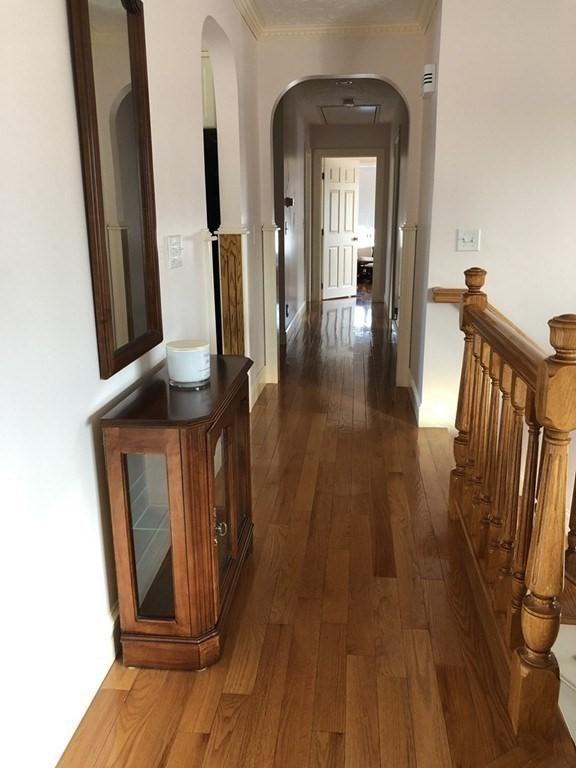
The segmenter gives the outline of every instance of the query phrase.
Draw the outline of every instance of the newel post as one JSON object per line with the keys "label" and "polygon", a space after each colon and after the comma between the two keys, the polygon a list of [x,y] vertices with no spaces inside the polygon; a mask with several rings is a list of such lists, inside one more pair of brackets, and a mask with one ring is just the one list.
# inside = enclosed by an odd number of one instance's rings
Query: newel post
{"label": "newel post", "polygon": [[509,708],[510,716],[516,732],[544,736],[549,733],[557,716],[560,683],[558,664],[551,650],[559,630],[561,613],[559,599],[563,589],[568,450],[571,432],[576,428],[576,315],[563,315],[550,320],[550,341],[557,353],[543,362],[539,372],[536,394],[537,421],[544,427],[537,506],[526,574],[526,593],[522,606],[521,623],[524,645],[515,651],[512,663]]}
{"label": "newel post", "polygon": [[455,426],[458,433],[454,440],[454,455],[456,467],[451,472],[449,509],[452,519],[457,518],[457,510],[461,505],[462,493],[469,456],[470,434],[474,384],[473,366],[474,364],[473,347],[474,332],[466,317],[466,308],[470,306],[478,306],[483,309],[487,303],[486,293],[482,292],[486,276],[486,271],[478,267],[465,270],[465,279],[467,290],[462,297],[460,312],[460,327],[464,334],[464,350],[457,411]]}

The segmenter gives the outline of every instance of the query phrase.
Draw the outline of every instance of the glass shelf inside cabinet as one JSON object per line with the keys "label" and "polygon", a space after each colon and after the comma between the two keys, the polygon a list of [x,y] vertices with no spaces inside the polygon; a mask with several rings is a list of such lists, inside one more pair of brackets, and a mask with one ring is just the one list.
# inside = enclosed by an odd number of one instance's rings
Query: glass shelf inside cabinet
{"label": "glass shelf inside cabinet", "polygon": [[137,597],[137,616],[142,619],[160,619],[173,620],[175,616],[174,587],[172,560],[172,544],[166,458],[164,454],[145,454],[131,453],[125,455],[126,486],[128,491],[134,574]]}

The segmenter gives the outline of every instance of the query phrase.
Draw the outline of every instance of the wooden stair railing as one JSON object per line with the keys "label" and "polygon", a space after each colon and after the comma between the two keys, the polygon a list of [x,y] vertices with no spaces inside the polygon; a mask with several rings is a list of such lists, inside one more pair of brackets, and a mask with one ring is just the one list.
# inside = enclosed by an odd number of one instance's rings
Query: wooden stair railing
{"label": "wooden stair railing", "polygon": [[[550,341],[556,353],[550,357],[490,304],[483,289],[487,272],[477,267],[465,271],[466,289],[461,298],[460,325],[465,337],[454,444],[455,465],[450,482],[450,517],[460,522],[469,549],[468,572],[475,583],[478,607],[489,632],[499,637],[490,644],[499,656],[499,679],[508,698],[509,714],[517,734],[545,737],[558,720],[559,670],[552,650],[560,625],[560,599],[563,589],[565,556],[567,465],[571,432],[576,429],[576,315],[563,315],[550,320]],[[572,510],[566,559],[576,572],[576,500]]]}

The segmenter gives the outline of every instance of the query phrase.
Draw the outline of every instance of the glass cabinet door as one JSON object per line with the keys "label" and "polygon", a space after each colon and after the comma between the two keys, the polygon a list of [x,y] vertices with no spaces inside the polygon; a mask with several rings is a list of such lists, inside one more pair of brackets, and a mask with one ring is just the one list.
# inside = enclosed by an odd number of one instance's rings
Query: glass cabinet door
{"label": "glass cabinet door", "polygon": [[214,447],[213,458],[213,495],[214,542],[217,547],[218,555],[218,566],[220,585],[222,586],[233,557],[231,542],[232,527],[231,518],[230,475],[230,465],[229,456],[230,450],[228,429],[224,429],[219,435]]}
{"label": "glass cabinet door", "polygon": [[131,539],[134,561],[135,593],[138,617],[146,619],[175,619],[174,588],[171,527],[166,460],[165,454],[151,454],[130,453],[124,455],[125,470],[128,495]]}
{"label": "glass cabinet door", "polygon": [[122,631],[166,635],[187,635],[190,631],[190,611],[186,559],[186,535],[184,521],[183,483],[178,430],[152,430],[135,428],[118,430],[107,437],[107,458],[110,487],[120,489],[111,495],[111,502]]}
{"label": "glass cabinet door", "polygon": [[236,422],[236,451],[238,498],[238,513],[237,536],[239,541],[243,534],[243,527],[249,522],[251,503],[251,467],[248,400],[247,396],[238,402]]}

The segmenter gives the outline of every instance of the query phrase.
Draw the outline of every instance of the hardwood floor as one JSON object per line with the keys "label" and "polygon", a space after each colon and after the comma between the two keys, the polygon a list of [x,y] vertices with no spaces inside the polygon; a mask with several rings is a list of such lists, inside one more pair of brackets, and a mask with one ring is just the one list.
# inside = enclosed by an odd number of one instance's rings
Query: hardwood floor
{"label": "hardwood floor", "polygon": [[222,661],[201,673],[126,670],[116,662],[60,763],[60,768],[405,768],[477,768],[488,765],[527,766],[526,752],[516,746],[447,515],[448,479],[453,460],[446,431],[416,429],[407,392],[393,388],[394,348],[388,343],[381,308],[362,299],[327,302],[309,312],[289,340],[280,386],[267,386],[252,412],[255,547],[236,594]]}

